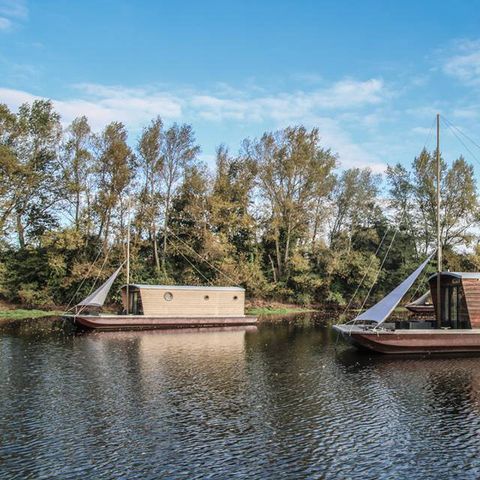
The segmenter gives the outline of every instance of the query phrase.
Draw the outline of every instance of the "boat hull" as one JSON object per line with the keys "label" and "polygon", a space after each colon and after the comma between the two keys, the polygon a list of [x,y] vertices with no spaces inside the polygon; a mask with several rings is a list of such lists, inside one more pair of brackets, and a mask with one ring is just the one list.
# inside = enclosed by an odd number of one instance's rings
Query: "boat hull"
{"label": "boat hull", "polygon": [[435,312],[434,307],[433,305],[419,305],[407,304],[405,307],[410,311],[413,313],[424,315],[431,315],[433,316]]}
{"label": "boat hull", "polygon": [[420,354],[447,353],[480,353],[480,329],[458,330],[437,330],[433,329],[423,330],[378,330],[366,329],[360,326],[335,325],[334,329],[341,334],[346,341],[358,348],[384,354]]}
{"label": "boat hull", "polygon": [[73,315],[68,317],[78,328],[89,330],[98,330],[103,331],[110,330],[131,330],[160,329],[214,327],[243,326],[248,325],[255,325],[257,322],[257,318],[253,316],[215,317],[166,317],[154,316],[132,315]]}

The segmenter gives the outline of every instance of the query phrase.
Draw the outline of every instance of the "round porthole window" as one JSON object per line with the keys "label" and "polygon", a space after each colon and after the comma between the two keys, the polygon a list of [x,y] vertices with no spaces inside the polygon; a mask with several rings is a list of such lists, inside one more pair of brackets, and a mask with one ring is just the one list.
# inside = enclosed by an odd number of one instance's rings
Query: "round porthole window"
{"label": "round porthole window", "polygon": [[205,295],[204,298],[204,300],[208,301],[209,300],[209,296],[207,295]]}
{"label": "round porthole window", "polygon": [[173,299],[173,294],[170,292],[166,292],[164,295],[164,300],[167,301],[172,301]]}

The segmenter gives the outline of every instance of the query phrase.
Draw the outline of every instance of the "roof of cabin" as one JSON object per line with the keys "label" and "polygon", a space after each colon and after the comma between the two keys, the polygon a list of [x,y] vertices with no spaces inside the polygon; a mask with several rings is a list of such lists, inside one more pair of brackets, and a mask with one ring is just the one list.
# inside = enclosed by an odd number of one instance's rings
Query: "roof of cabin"
{"label": "roof of cabin", "polygon": [[[206,286],[198,286],[160,285],[136,284],[129,284],[129,287],[132,287],[140,289],[148,289],[171,290],[184,290],[221,291],[244,291],[244,289],[239,287],[228,287]],[[126,288],[126,285],[124,285],[120,288]]]}
{"label": "roof of cabin", "polygon": [[[451,272],[447,271],[445,272],[441,272],[442,277],[443,276],[448,276],[456,278],[465,279],[480,279],[480,273],[478,272]],[[429,279],[430,280],[437,277],[437,274],[433,274]]]}

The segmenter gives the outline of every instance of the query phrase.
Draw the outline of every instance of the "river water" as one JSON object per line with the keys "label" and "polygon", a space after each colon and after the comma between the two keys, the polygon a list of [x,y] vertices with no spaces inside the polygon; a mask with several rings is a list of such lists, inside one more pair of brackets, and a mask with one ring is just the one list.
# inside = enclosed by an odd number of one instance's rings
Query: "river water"
{"label": "river water", "polygon": [[336,346],[331,329],[304,315],[292,321],[224,331],[118,332],[77,335],[53,333],[4,331],[0,336],[0,479],[119,479],[188,479],[203,478],[294,479],[309,478],[342,479],[480,479],[480,358],[394,358],[362,354],[341,343]]}

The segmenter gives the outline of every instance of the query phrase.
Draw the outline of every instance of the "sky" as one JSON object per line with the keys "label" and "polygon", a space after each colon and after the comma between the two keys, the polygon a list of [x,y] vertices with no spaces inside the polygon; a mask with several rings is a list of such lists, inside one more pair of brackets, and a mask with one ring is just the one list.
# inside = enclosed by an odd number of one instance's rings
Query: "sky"
{"label": "sky", "polygon": [[[86,115],[95,131],[114,120],[124,122],[130,132],[130,141],[134,146],[143,127],[158,114],[167,125],[175,122],[192,124],[202,150],[201,159],[213,165],[216,147],[224,143],[236,154],[244,138],[260,137],[263,132],[301,124],[309,128],[318,127],[322,145],[338,154],[341,168],[366,167],[381,173],[391,163],[409,164],[424,146],[434,149],[433,125],[437,112],[480,145],[480,1],[395,1],[255,0],[221,1],[63,0],[0,0],[0,101],[15,111],[20,104],[39,98],[52,99],[66,126],[77,116]],[[474,165],[480,178],[480,149],[463,137],[464,146],[443,123],[441,132],[442,152],[448,162],[462,154]]]}

